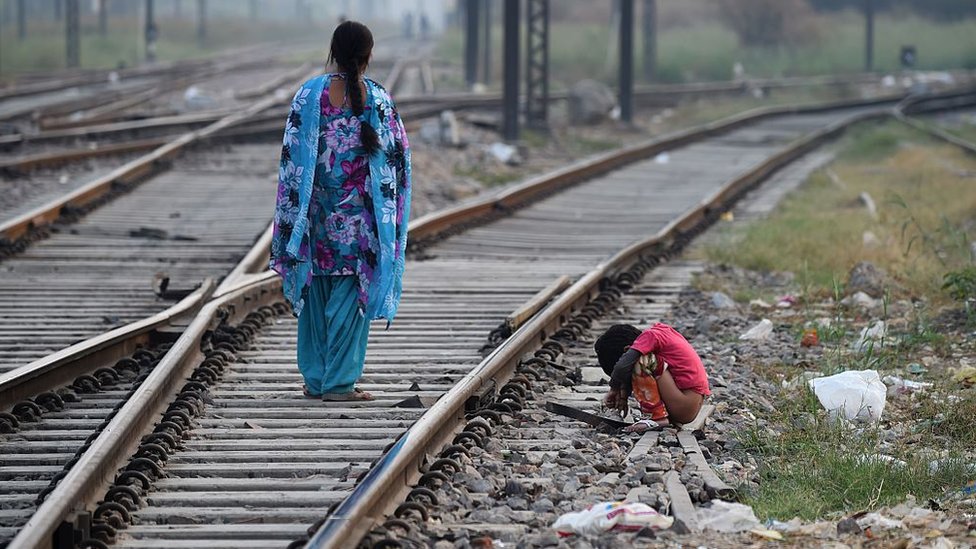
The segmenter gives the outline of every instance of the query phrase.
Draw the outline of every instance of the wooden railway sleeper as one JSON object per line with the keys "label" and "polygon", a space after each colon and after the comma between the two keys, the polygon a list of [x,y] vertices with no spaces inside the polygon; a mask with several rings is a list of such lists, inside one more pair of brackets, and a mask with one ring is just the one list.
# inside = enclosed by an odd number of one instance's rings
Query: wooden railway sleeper
{"label": "wooden railway sleeper", "polygon": [[100,541],[106,544],[115,544],[117,537],[117,529],[106,523],[99,523],[91,526],[89,535],[90,535],[92,539]]}
{"label": "wooden railway sleeper", "polygon": [[[211,386],[219,380],[229,362],[233,360],[238,350],[249,346],[251,337],[257,332],[250,328],[238,329],[221,326],[211,334],[204,360],[194,370],[189,381],[185,383],[152,432],[143,438],[137,450],[116,477],[103,499],[103,504],[97,509],[93,518],[94,525],[107,525],[116,529],[125,528],[132,520],[130,511],[136,511],[144,503],[144,494],[148,493],[155,481],[165,475],[163,465],[171,455],[181,449],[181,442],[193,427],[193,419],[203,413],[205,401]],[[268,323],[268,310],[250,313],[245,319],[252,328],[257,323]],[[91,537],[85,541],[103,543]],[[158,355],[153,354],[151,359],[156,360]]]}

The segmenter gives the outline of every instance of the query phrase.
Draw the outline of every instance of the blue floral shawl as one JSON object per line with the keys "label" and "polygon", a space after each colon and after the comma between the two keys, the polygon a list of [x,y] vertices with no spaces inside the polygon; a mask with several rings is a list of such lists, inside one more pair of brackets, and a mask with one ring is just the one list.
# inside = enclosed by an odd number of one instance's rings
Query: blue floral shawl
{"label": "blue floral shawl", "polygon": [[[385,318],[389,323],[395,316],[400,302],[411,194],[411,167],[409,145],[402,122],[388,92],[372,79],[364,78],[367,91],[366,102],[371,108],[365,109],[359,120],[375,128],[381,148],[369,157],[369,185],[365,202],[372,211],[379,248],[375,258],[369,257],[371,272],[357,272],[360,289],[360,312],[370,320]],[[294,96],[285,129],[281,159],[270,263],[270,267],[282,277],[284,294],[297,317],[304,307],[307,288],[312,279],[312,256],[309,244],[309,208],[318,158],[322,94],[331,76],[323,75],[305,82]]]}

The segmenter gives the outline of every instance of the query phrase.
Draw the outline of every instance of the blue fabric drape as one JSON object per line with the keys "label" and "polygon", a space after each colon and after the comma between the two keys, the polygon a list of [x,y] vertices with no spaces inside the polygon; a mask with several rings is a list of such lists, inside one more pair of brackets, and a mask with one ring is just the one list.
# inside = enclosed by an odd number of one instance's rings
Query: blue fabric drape
{"label": "blue fabric drape", "polygon": [[347,393],[353,391],[356,383],[363,371],[368,337],[369,323],[359,311],[356,276],[314,276],[307,289],[306,306],[298,317],[298,365],[308,392],[317,395],[325,393]]}
{"label": "blue fabric drape", "polygon": [[[383,318],[392,321],[398,309],[401,294],[410,206],[411,174],[409,145],[402,122],[388,93],[373,80],[364,77],[369,107],[361,117],[361,121],[373,127],[379,137],[380,149],[369,157],[370,184],[367,194],[375,219],[379,250],[371,272],[357,272],[360,293],[369,297],[358,307],[367,320]],[[270,267],[282,276],[284,294],[292,306],[295,315],[300,317],[312,279],[312,255],[309,248],[309,222],[308,213],[313,187],[320,129],[322,92],[330,77],[323,75],[307,81],[294,96],[284,135],[272,245]]]}

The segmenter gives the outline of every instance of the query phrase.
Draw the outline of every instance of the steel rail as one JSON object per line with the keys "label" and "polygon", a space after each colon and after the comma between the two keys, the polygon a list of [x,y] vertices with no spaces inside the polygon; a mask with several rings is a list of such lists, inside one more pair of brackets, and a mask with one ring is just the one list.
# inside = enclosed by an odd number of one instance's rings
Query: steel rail
{"label": "steel rail", "polygon": [[140,346],[153,341],[156,332],[165,327],[171,326],[175,320],[195,313],[209,300],[215,289],[214,281],[208,279],[195,291],[171,307],[154,315],[99,335],[58,351],[0,376],[0,410],[7,409],[17,402],[68,383],[78,376],[91,373],[102,365],[129,355]]}
{"label": "steel rail", "polygon": [[234,322],[243,318],[249,310],[280,299],[280,281],[270,277],[251,284],[244,284],[230,290],[205,304],[159,363],[83,455],[8,546],[8,549],[49,547],[56,532],[64,522],[71,523],[85,515],[88,509],[101,497],[104,486],[110,484],[120,466],[124,464],[139,445],[143,432],[155,423],[166,406],[179,391],[190,372],[202,358],[205,338],[220,322]]}
{"label": "steel rail", "polygon": [[221,131],[242,123],[271,107],[288,101],[275,96],[271,96],[256,102],[246,109],[226,116],[202,129],[188,132],[147,154],[128,163],[68,194],[10,220],[0,223],[0,242],[14,243],[32,230],[49,225],[58,219],[66,208],[80,208],[107,194],[117,185],[129,185],[159,170],[164,162],[175,157],[187,146],[201,140],[215,135]]}
{"label": "steel rail", "polygon": [[931,124],[927,124],[916,118],[912,117],[910,113],[926,113],[931,107],[926,107],[925,103],[936,103],[936,110],[946,110],[948,104],[952,109],[964,108],[976,105],[976,87],[948,98],[935,95],[930,95],[908,98],[900,103],[894,110],[894,117],[902,123],[916,130],[958,147],[969,154],[976,155],[976,144],[948,132],[943,129]]}
{"label": "steel rail", "polygon": [[464,419],[465,404],[469,398],[502,385],[513,375],[521,357],[535,349],[565,321],[598,294],[601,282],[618,274],[641,260],[644,254],[667,249],[678,240],[711,219],[735,197],[852,124],[873,118],[889,116],[889,110],[881,110],[856,114],[800,139],[747,173],[738,176],[696,206],[685,212],[655,234],[629,246],[580,278],[544,309],[522,326],[432,406],[378,462],[326,520],[306,546],[317,549],[355,546],[373,524],[387,514],[411,487],[430,448],[438,447],[455,434]]}
{"label": "steel rail", "polygon": [[[601,281],[626,265],[624,259],[637,257],[648,249],[665,245],[668,236],[674,237],[690,230],[695,224],[716,214],[715,205],[732,197],[849,125],[862,119],[888,115],[888,110],[880,109],[853,116],[796,142],[787,150],[768,160],[748,174],[740,176],[651,238],[630,247],[582,278],[541,313],[532,318],[479,366],[471,381],[458,385],[465,390],[473,390],[484,382],[483,376],[513,369],[523,347],[539,341],[538,334],[551,333],[565,318],[565,311],[572,310],[575,303],[589,299]],[[119,425],[106,430],[105,436],[116,438],[115,442],[96,442],[92,452],[84,456],[84,468],[80,462],[48,501],[31,520],[11,547],[25,547],[31,545],[15,545],[21,541],[49,539],[62,518],[82,513],[86,503],[98,493],[98,487],[106,485],[119,463],[130,454],[145,427],[152,425],[155,414],[141,412],[137,405],[150,402],[157,410],[167,402],[161,397],[146,394],[147,386],[123,408]],[[233,307],[231,317],[244,314],[248,299],[255,299],[251,293],[244,299],[245,290],[261,294],[263,304],[278,287],[277,277],[263,269],[270,238],[270,228],[217,290],[212,301],[204,306],[164,360],[167,365],[164,370],[185,372],[190,360],[182,355],[199,353],[199,343],[208,326],[212,325],[220,308]],[[397,466],[402,468],[404,458],[398,457],[406,438],[380,462],[384,476],[389,474],[389,460],[398,459]],[[782,113],[809,112],[861,105],[865,102],[841,104],[825,104],[804,107],[803,111],[787,110]],[[351,515],[335,515],[327,524],[327,528],[347,532]],[[456,397],[443,398],[434,408],[441,410],[457,404]],[[713,136],[716,130],[708,125],[700,129],[700,137]],[[156,382],[151,389],[174,392],[174,387]],[[755,120],[770,116],[767,112],[752,113]],[[347,499],[343,505],[352,505],[359,497]],[[521,195],[528,200],[539,195],[530,193]],[[116,460],[108,464],[97,461],[104,458]],[[422,435],[433,441],[434,430],[429,433]],[[404,487],[409,479],[407,474],[401,480]],[[153,373],[155,377],[162,367],[162,362]],[[37,518],[42,512],[53,517]],[[64,501],[79,501],[74,506]]]}
{"label": "steel rail", "polygon": [[523,205],[535,199],[566,188],[579,182],[631,162],[770,117],[789,114],[812,113],[851,107],[892,104],[901,99],[901,95],[864,100],[827,102],[800,106],[763,107],[751,110],[700,126],[671,133],[664,136],[639,143],[621,150],[600,154],[567,167],[529,180],[496,195],[427,215],[411,223],[411,240],[417,245],[438,237],[467,224],[475,223],[505,210]]}

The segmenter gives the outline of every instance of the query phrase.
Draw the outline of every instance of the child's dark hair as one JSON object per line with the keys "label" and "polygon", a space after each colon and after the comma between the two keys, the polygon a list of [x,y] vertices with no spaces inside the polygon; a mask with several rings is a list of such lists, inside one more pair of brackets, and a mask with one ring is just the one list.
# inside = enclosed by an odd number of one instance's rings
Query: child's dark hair
{"label": "child's dark hair", "polygon": [[604,372],[608,375],[612,373],[614,366],[620,358],[633,343],[642,332],[632,325],[618,324],[612,326],[603,334],[598,338],[594,345],[594,349],[597,355],[598,361]]}
{"label": "child's dark hair", "polygon": [[[331,42],[328,63],[335,63],[338,69],[345,74],[346,82],[346,89],[352,110],[357,117],[361,117],[364,111],[364,98],[362,90],[359,85],[363,70],[369,62],[374,43],[373,37],[370,30],[363,24],[353,21],[345,21],[337,26],[333,34]],[[361,144],[369,155],[373,153],[379,149],[379,142],[376,130],[365,121],[361,121],[360,128],[360,134]]]}

